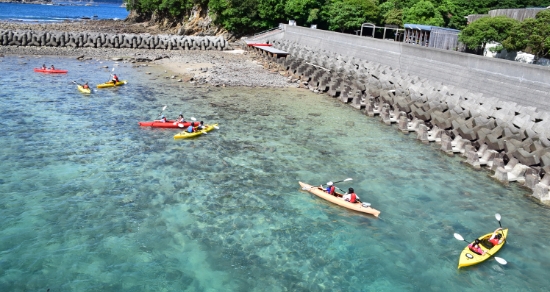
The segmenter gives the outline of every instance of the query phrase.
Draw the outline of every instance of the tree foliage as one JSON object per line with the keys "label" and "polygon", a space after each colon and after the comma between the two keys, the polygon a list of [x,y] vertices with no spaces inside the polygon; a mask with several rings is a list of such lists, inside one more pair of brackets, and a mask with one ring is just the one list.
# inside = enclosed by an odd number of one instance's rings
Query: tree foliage
{"label": "tree foliage", "polygon": [[432,2],[425,0],[421,0],[415,4],[411,7],[404,10],[404,22],[407,23],[421,24],[425,25],[438,26],[444,26],[444,21],[442,15]]}
{"label": "tree foliage", "polygon": [[535,55],[537,58],[550,56],[550,9],[540,11],[537,15],[535,19],[527,19],[520,23],[516,24],[516,26],[511,32],[508,38],[502,43],[504,48],[508,50],[524,51],[528,51]]}
{"label": "tree foliage", "polygon": [[503,8],[545,7],[550,5],[550,0],[124,0],[127,4],[127,8],[145,16],[157,15],[161,17],[170,17],[184,19],[190,15],[194,6],[198,5],[213,18],[216,24],[236,33],[241,34],[268,29],[276,26],[282,22],[286,23],[290,20],[295,20],[298,25],[305,26],[312,24],[317,24],[318,28],[342,31],[348,31],[359,28],[362,23],[369,22],[379,25],[392,24],[401,26],[406,23],[422,24],[460,29],[464,29],[467,25],[465,17],[471,14],[486,14],[489,10]]}
{"label": "tree foliage", "polygon": [[325,8],[327,21],[329,25],[329,30],[339,30],[343,32],[347,30],[360,28],[363,23],[367,22],[376,23],[378,15],[378,8],[375,2],[371,0],[331,0]]}
{"label": "tree foliage", "polygon": [[474,49],[480,46],[484,48],[487,42],[502,42],[508,38],[512,30],[517,26],[518,22],[517,20],[504,16],[499,16],[495,17],[483,17],[473,22],[460,32],[459,36],[459,40],[469,48]]}

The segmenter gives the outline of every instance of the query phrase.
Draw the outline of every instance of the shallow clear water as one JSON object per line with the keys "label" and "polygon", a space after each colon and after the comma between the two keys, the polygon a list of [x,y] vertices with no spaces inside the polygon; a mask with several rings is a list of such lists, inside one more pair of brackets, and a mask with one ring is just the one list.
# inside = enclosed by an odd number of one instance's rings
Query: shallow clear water
{"label": "shallow clear water", "polygon": [[0,20],[4,20],[24,22],[60,22],[68,20],[78,20],[85,17],[92,19],[125,19],[128,14],[127,8],[120,7],[121,3],[94,3],[93,6],[83,6],[87,3],[58,2],[57,5],[26,4],[10,3],[0,3]]}
{"label": "shallow clear water", "polygon": [[[476,171],[461,163],[462,158],[445,156],[435,145],[426,145],[327,96],[296,89],[196,88],[158,78],[160,68],[134,68],[124,63],[114,69],[129,85],[100,90],[89,96],[79,94],[71,80],[88,80],[95,85],[108,79],[113,63],[85,62],[68,59],[0,57],[0,109],[0,214],[0,291],[21,291],[49,289],[56,291],[483,291],[545,291],[550,284],[547,274],[550,269],[548,209],[527,198],[528,191],[513,185],[507,188],[491,179],[486,171]],[[471,268],[457,270],[457,258],[465,243],[452,238],[455,231],[469,240],[499,227],[493,215],[501,212],[503,226],[510,228],[510,242],[497,254],[510,263],[504,267],[492,260]],[[353,181],[337,185],[342,188],[354,187],[360,197],[382,212],[380,219],[348,211],[299,190],[298,181],[319,184],[351,177]],[[164,114],[172,118],[183,112],[185,116],[220,124],[220,128],[193,140],[172,140],[177,130],[140,128],[136,121],[150,120],[159,114],[163,105],[169,105]],[[68,75],[43,75],[31,70],[43,63],[70,70]]]}

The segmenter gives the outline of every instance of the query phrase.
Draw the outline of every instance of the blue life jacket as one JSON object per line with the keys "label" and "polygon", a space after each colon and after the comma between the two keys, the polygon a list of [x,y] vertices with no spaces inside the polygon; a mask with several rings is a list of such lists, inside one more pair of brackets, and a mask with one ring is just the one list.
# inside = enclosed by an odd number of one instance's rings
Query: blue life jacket
{"label": "blue life jacket", "polygon": [[194,126],[190,125],[187,130],[189,133],[193,133],[193,127]]}

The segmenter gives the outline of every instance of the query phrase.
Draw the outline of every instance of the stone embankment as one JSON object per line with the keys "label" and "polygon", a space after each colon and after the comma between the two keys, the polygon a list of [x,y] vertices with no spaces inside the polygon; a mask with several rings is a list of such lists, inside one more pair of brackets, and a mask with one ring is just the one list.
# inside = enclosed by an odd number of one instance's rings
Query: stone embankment
{"label": "stone embankment", "polygon": [[38,46],[61,47],[86,48],[122,48],[145,49],[184,50],[225,50],[229,48],[228,42],[222,37],[214,37],[206,36],[202,37],[190,36],[164,35],[132,34],[115,34],[92,32],[84,32],[76,33],[72,32],[20,30],[0,30],[0,45],[7,46]]}
{"label": "stone embankment", "polygon": [[449,154],[458,154],[466,157],[465,162],[476,168],[486,168],[493,173],[492,177],[504,183],[517,181],[533,191],[532,195],[544,203],[550,204],[550,113],[492,97],[410,75],[380,64],[317,50],[285,40],[275,38],[268,40],[275,48],[291,53],[287,58],[275,58],[257,51],[257,55],[265,59],[265,68],[279,71],[309,90],[319,93],[325,93],[360,110],[370,116],[377,116],[387,125],[396,124],[399,130],[406,133],[414,132],[419,140],[425,143],[435,142],[441,144],[441,150]]}

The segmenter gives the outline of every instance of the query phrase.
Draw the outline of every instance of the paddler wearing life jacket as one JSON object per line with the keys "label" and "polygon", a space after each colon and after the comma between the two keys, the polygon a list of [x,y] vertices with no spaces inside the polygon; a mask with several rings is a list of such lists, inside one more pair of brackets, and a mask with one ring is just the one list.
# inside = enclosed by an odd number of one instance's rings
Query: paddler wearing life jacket
{"label": "paddler wearing life jacket", "polygon": [[337,196],[335,192],[335,187],[332,182],[328,182],[327,185],[327,187],[324,191],[331,195],[336,196]]}
{"label": "paddler wearing life jacket", "polygon": [[47,68],[45,64],[43,64],[41,69],[46,70]]}
{"label": "paddler wearing life jacket", "polygon": [[359,198],[355,193],[353,188],[349,188],[348,191],[343,197],[344,200],[349,202],[352,203],[356,203],[360,202]]}
{"label": "paddler wearing life jacket", "polygon": [[184,123],[185,121],[184,116],[181,114],[180,114],[177,120],[178,123]]}
{"label": "paddler wearing life jacket", "polygon": [[55,68],[53,64],[52,64],[50,68],[50,70],[55,70]]}
{"label": "paddler wearing life jacket", "polygon": [[163,115],[162,114],[160,121],[160,122],[165,123],[167,122],[167,120],[165,116]]}
{"label": "paddler wearing life jacket", "polygon": [[196,128],[197,130],[201,130],[205,129],[205,127],[203,121],[200,121],[200,123]]}
{"label": "paddler wearing life jacket", "polygon": [[187,128],[187,132],[190,133],[196,132],[195,131],[195,127],[193,127],[193,123],[191,123],[191,125]]}
{"label": "paddler wearing life jacket", "polygon": [[118,83],[119,81],[119,79],[115,73],[114,75],[113,73],[111,82],[114,84]]}
{"label": "paddler wearing life jacket", "polygon": [[468,247],[471,251],[479,255],[484,255],[485,253],[481,247],[479,246],[480,242],[480,240],[476,238],[474,242],[469,244]]}
{"label": "paddler wearing life jacket", "polygon": [[82,84],[82,88],[85,89],[89,89],[89,86],[87,81],[83,86]]}
{"label": "paddler wearing life jacket", "polygon": [[502,237],[502,233],[499,233],[497,232],[502,230],[502,228],[497,228],[491,236],[488,241],[495,246],[501,244],[503,241]]}

